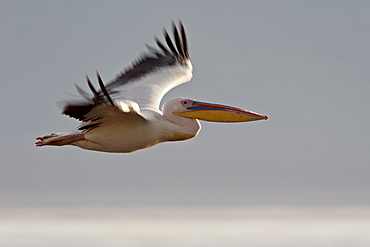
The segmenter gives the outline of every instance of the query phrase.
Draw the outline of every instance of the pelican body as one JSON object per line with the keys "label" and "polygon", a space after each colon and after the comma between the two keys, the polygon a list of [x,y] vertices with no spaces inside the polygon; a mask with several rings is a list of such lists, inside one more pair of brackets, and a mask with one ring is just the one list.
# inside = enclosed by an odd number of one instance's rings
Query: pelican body
{"label": "pelican body", "polygon": [[188,81],[192,78],[192,67],[185,30],[180,21],[179,30],[173,22],[173,30],[174,44],[168,33],[164,29],[165,45],[155,37],[158,48],[147,46],[149,52],[144,54],[129,68],[125,70],[113,80],[105,85],[97,72],[97,76],[100,90],[94,87],[88,77],[86,77],[92,96],[76,85],[78,91],[85,99],[77,102],[72,101],[66,102],[62,113],[83,122],[76,129],[69,131],[52,134],[37,138],[36,146],[54,146],[73,145],[84,149],[97,151],[119,153],[127,153],[150,147],[162,142],[187,140],[196,136],[201,128],[199,120],[215,122],[245,122],[261,120],[268,120],[267,116],[253,112],[225,105],[203,102],[188,98],[177,98],[167,101],[163,106],[161,112],[159,109],[160,101],[167,92],[173,88]]}

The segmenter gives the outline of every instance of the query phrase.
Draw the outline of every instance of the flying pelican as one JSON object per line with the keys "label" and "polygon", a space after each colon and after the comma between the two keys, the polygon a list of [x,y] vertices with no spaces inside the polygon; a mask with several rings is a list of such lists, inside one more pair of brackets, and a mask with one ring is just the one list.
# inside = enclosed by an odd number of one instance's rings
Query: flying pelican
{"label": "flying pelican", "polygon": [[178,29],[172,22],[174,43],[165,29],[164,36],[167,46],[155,38],[158,49],[147,45],[148,51],[133,63],[131,67],[125,70],[112,81],[105,85],[97,71],[97,78],[101,90],[96,90],[87,76],[86,77],[88,86],[92,92],[92,96],[76,85],[77,91],[87,100],[83,102],[67,102],[62,113],[83,122],[75,129],[70,131],[52,134],[37,138],[36,146],[40,147],[48,145],[55,146],[71,145],[90,150],[118,153],[127,153],[150,147],[162,142],[186,140],[195,137],[201,129],[198,119],[213,122],[244,122],[260,120],[268,120],[267,116],[234,107],[204,102],[188,98],[177,98],[170,100],[164,104],[160,112],[159,107],[161,99],[171,89],[190,80],[192,76],[192,67],[185,30],[181,22]]}

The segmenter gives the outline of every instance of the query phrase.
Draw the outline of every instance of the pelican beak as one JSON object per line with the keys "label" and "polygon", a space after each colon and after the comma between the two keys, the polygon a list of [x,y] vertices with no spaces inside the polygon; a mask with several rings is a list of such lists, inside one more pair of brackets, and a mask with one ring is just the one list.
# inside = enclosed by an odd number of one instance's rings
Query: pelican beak
{"label": "pelican beak", "polygon": [[222,105],[197,101],[194,101],[191,106],[188,106],[185,111],[180,113],[178,112],[174,112],[175,115],[187,118],[197,119],[206,121],[215,122],[245,122],[261,120],[268,120],[268,116],[258,114],[254,112],[241,109],[229,106]]}

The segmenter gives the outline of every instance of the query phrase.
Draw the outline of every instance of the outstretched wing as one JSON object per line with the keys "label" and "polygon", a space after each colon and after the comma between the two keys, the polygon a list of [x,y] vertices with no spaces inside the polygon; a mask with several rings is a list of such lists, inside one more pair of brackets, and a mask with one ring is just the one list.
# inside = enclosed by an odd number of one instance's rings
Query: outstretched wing
{"label": "outstretched wing", "polygon": [[[89,87],[93,94],[93,97],[76,85],[78,92],[89,102],[79,103],[67,103],[62,113],[69,116],[84,122],[95,122],[110,113],[117,114],[120,112],[127,117],[133,117],[136,119],[144,119],[140,114],[140,109],[146,109],[159,110],[159,105],[162,98],[168,91],[177,86],[188,81],[192,78],[192,66],[188,49],[188,45],[185,30],[181,22],[179,23],[180,33],[173,22],[173,34],[175,42],[173,43],[168,33],[164,29],[164,35],[167,47],[156,38],[154,39],[160,49],[147,46],[149,52],[145,53],[133,63],[131,67],[127,69],[106,85],[105,86],[99,74],[97,74],[100,90],[96,90],[88,78],[87,81]],[[130,110],[127,112],[121,110],[128,107]]]}
{"label": "outstretched wing", "polygon": [[141,115],[139,106],[136,102],[129,100],[113,100],[107,91],[99,74],[97,72],[97,75],[101,91],[98,92],[91,83],[88,77],[86,77],[88,85],[93,94],[93,98],[91,99],[90,95],[76,85],[78,92],[87,100],[78,102],[69,102],[65,105],[62,113],[76,119],[85,122],[78,128],[81,130],[89,130],[99,126],[101,123],[122,121],[126,122],[133,121],[137,123],[141,122],[142,123],[147,120]]}
{"label": "outstretched wing", "polygon": [[168,91],[177,86],[188,81],[192,78],[192,66],[188,49],[188,45],[185,30],[181,22],[179,23],[180,33],[173,22],[173,35],[176,43],[173,43],[168,33],[164,29],[164,35],[167,47],[160,42],[156,37],[155,40],[160,49],[147,46],[149,53],[142,55],[137,61],[133,63],[131,68],[127,69],[114,80],[106,85],[107,90],[113,99],[122,99],[131,100],[138,103],[141,108],[148,108],[158,110],[161,99]]}

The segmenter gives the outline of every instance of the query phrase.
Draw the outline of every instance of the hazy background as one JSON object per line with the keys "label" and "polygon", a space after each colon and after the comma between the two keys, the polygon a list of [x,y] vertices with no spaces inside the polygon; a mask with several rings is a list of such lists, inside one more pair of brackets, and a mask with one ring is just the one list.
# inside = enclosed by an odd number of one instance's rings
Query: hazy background
{"label": "hazy background", "polygon": [[[0,187],[0,245],[10,247],[102,247],[192,247],[204,246],[221,247],[345,247],[349,246],[368,247],[370,243],[370,82],[370,1],[0,1],[0,70],[1,80],[0,101],[1,117],[0,140],[1,144]],[[188,141],[162,144],[130,154],[113,154],[88,151],[73,147],[34,147],[35,137],[76,127],[78,122],[61,114],[55,103],[76,94],[74,83],[86,89],[85,73],[95,80],[96,69],[107,83],[132,62],[145,48],[144,43],[154,45],[154,34],[162,40],[162,28],[170,29],[172,20],[184,23],[188,35],[195,76],[192,81],[171,91],[164,100],[180,96],[235,106],[268,115],[271,120],[240,124],[202,123],[203,128],[198,137]]]}
{"label": "hazy background", "polygon": [[[0,1],[1,139],[0,206],[65,206],[176,205],[185,206],[210,205],[214,206],[285,205],[370,205],[370,127],[370,57],[369,53],[370,35],[370,2],[366,1],[104,1]],[[113,154],[88,151],[74,147],[52,148],[35,148],[34,138],[52,132],[68,130],[77,126],[78,122],[60,114],[54,102],[70,97],[68,93],[75,93],[74,82],[85,88],[85,73],[95,80],[95,70],[99,71],[105,81],[109,81],[139,55],[145,48],[144,43],[154,45],[154,34],[162,39],[162,28],[170,29],[172,20],[182,19],[188,35],[194,70],[194,80],[171,91],[164,100],[180,96],[236,106],[268,115],[271,120],[242,124],[218,124],[202,122],[202,130],[197,138],[188,141],[163,144],[130,154]]]}

